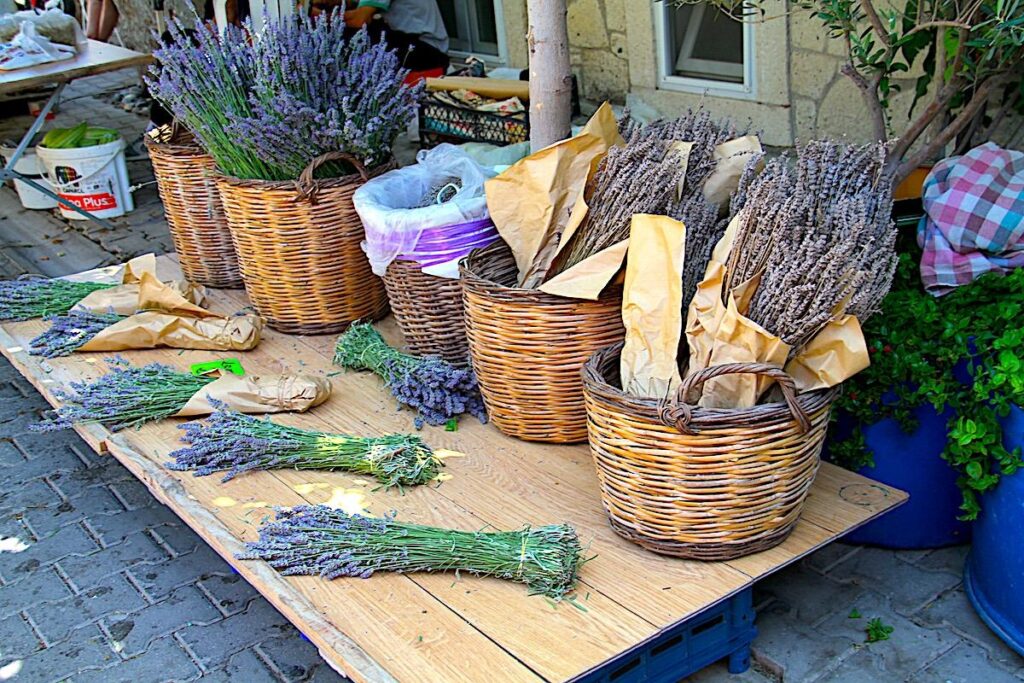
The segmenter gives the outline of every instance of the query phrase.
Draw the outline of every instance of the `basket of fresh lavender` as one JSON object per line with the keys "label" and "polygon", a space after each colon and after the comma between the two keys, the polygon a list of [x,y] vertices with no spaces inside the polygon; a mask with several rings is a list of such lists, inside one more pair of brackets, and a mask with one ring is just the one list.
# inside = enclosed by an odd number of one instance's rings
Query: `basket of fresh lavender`
{"label": "basket of fresh lavender", "polygon": [[206,420],[186,423],[180,427],[185,433],[181,440],[190,445],[169,454],[176,461],[168,465],[169,469],[181,471],[192,470],[198,477],[225,471],[223,482],[245,472],[272,469],[337,470],[373,476],[385,487],[399,487],[425,484],[437,478],[442,462],[417,435],[395,434],[373,437],[362,437],[301,429],[277,424],[265,418],[255,418],[222,406]]}
{"label": "basket of fresh lavender", "polygon": [[260,32],[229,26],[222,32],[199,23],[189,38],[179,24],[170,27],[171,40],[154,53],[158,61],[147,80],[153,93],[192,133],[217,164],[217,181],[245,287],[254,308],[272,327],[286,332],[311,334],[340,331],[357,319],[378,319],[387,313],[388,303],[382,280],[373,274],[360,244],[365,235],[352,203],[352,193],[369,179],[394,167],[391,151],[394,140],[414,116],[421,86],[406,86],[398,58],[383,42],[373,43],[364,30],[349,38],[340,15],[324,13],[318,17],[269,22]]}
{"label": "basket of fresh lavender", "polygon": [[380,334],[368,323],[356,323],[338,339],[335,349],[334,363],[350,369],[371,371],[382,378],[394,397],[403,405],[416,411],[415,423],[418,429],[424,424],[443,425],[465,413],[475,416],[482,422],[486,422],[487,416],[473,371],[468,368],[456,366],[435,356],[418,357],[403,353],[389,346]]}
{"label": "basket of fresh lavender", "polygon": [[263,560],[285,575],[316,575],[329,579],[344,577],[368,578],[378,571],[403,573],[453,571],[525,583],[531,593],[559,600],[571,594],[577,585],[581,565],[585,561],[576,531],[569,524],[523,528],[517,531],[499,532],[465,531],[396,522],[393,514],[381,518],[353,515],[322,505],[277,510],[277,520],[265,524],[260,530],[259,540],[247,544],[247,550],[239,559]]}
{"label": "basket of fresh lavender", "polygon": [[17,321],[66,313],[87,296],[95,291],[112,288],[114,284],[95,282],[53,279],[37,276],[27,276],[16,279],[0,281],[0,321]]}

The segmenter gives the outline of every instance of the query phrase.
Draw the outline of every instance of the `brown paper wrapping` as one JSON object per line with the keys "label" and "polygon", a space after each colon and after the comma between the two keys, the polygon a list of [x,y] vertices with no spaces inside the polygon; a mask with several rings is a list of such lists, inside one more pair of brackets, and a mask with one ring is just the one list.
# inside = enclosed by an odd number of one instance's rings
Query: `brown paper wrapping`
{"label": "brown paper wrapping", "polygon": [[252,414],[283,412],[303,412],[324,402],[331,395],[331,384],[327,378],[305,375],[275,375],[261,376],[253,375],[239,376],[228,374],[215,380],[196,393],[176,415],[185,417],[211,414],[217,409],[212,402],[219,402],[236,411]]}
{"label": "brown paper wrapping", "polygon": [[685,226],[680,222],[665,216],[638,214],[632,217],[622,307],[622,315],[626,333],[620,360],[620,368],[623,391],[636,396],[668,397],[680,382],[677,358],[682,326],[682,273],[685,255]]}
{"label": "brown paper wrapping", "polygon": [[[112,311],[120,315],[133,315],[139,308],[140,285],[135,282],[92,292],[76,304],[74,308],[83,308],[95,313],[108,313]],[[205,300],[205,289],[201,286],[196,285],[184,280],[176,280],[165,283],[181,296],[193,303],[200,304]]]}
{"label": "brown paper wrapping", "polygon": [[538,263],[533,275],[538,284],[542,280],[570,219],[571,211],[585,187],[587,180],[610,146],[623,143],[610,105],[604,103],[578,135],[550,146],[521,160],[484,185],[491,218],[504,241],[509,244],[515,258],[521,284],[542,248],[549,245],[544,264]]}
{"label": "brown paper wrapping", "polygon": [[710,202],[718,205],[722,209],[726,209],[731,195],[736,189],[747,163],[753,155],[762,152],[760,140],[756,135],[748,135],[718,144],[714,151],[714,157],[717,163],[715,169],[706,180],[703,189],[705,198]]}
{"label": "brown paper wrapping", "polygon": [[785,366],[785,371],[793,377],[799,391],[807,391],[835,386],[870,366],[868,349],[858,319],[854,316],[844,316],[828,324],[806,347],[803,351]]}
{"label": "brown paper wrapping", "polygon": [[262,318],[252,314],[234,317],[219,316],[191,302],[176,289],[161,282],[152,274],[147,272],[142,275],[137,294],[135,310],[139,311],[101,331],[79,349],[84,352],[155,348],[162,346],[185,349],[241,351],[251,349],[259,343],[263,324]]}
{"label": "brown paper wrapping", "polygon": [[143,272],[148,272],[156,274],[156,254],[148,253],[134,258],[125,263],[116,265],[102,267],[66,276],[60,279],[77,282],[95,282],[107,284],[124,284],[137,283]]}

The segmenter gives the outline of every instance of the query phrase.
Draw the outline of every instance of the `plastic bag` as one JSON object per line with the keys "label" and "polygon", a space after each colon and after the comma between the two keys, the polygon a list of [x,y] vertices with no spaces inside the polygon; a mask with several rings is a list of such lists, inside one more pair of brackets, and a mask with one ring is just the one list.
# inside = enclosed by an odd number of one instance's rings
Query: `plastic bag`
{"label": "plastic bag", "polygon": [[38,34],[35,24],[29,21],[21,23],[21,30],[10,42],[0,45],[0,70],[14,70],[71,58],[75,55],[74,49],[66,46],[53,43],[46,38]]}
{"label": "plastic bag", "polygon": [[0,42],[12,42],[16,35],[21,32],[23,23],[28,22],[32,23],[39,35],[54,43],[71,46],[80,46],[87,43],[86,37],[78,23],[73,17],[56,8],[48,7],[45,11],[39,12],[32,10],[27,10],[0,16]]}
{"label": "plastic bag", "polygon": [[[417,156],[417,164],[392,171],[369,181],[354,193],[353,202],[365,229],[366,239],[362,244],[375,274],[383,276],[389,264],[398,257],[414,252],[422,234],[431,228],[473,223],[489,217],[483,183],[495,173],[480,165],[458,146],[443,143],[430,150],[421,151]],[[449,184],[460,187],[452,198],[442,203],[423,206],[430,194]],[[465,254],[456,255],[453,250],[452,259],[430,266],[430,273],[447,277],[457,277],[457,268],[449,267]]]}

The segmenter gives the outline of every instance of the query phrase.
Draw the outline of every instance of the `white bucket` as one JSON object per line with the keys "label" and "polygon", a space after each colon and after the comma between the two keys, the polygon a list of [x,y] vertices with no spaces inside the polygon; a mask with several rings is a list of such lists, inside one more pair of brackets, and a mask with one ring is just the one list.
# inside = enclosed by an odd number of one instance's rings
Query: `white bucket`
{"label": "white bucket", "polygon": [[[43,162],[48,180],[55,188],[60,197],[99,218],[109,218],[121,216],[134,209],[124,152],[125,144],[122,138],[114,142],[82,148],[52,149],[37,145],[36,153]],[[80,214],[61,205],[61,214],[67,219],[86,219]]]}
{"label": "white bucket", "polygon": [[[21,203],[26,209],[52,209],[58,206],[57,200],[35,189],[20,179],[14,178],[14,184]],[[14,170],[52,191],[52,187],[43,174],[43,169],[38,158],[32,149],[26,149],[15,165]],[[11,158],[16,150],[12,147],[0,147],[0,153],[3,157],[5,163]]]}

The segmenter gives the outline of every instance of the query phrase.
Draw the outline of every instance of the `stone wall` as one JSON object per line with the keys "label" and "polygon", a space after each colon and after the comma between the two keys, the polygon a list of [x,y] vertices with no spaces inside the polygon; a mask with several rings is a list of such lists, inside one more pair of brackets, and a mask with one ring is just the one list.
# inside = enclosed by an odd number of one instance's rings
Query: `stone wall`
{"label": "stone wall", "polygon": [[[119,13],[117,34],[126,47],[143,52],[151,52],[155,45],[151,35],[157,27],[156,13],[153,8],[153,0],[115,0]],[[171,12],[189,25],[193,23],[193,17],[197,9],[201,12],[203,7],[201,0],[197,0],[197,6],[188,0],[164,0],[163,21],[166,25],[167,18]],[[118,43],[116,35],[110,42]]]}

